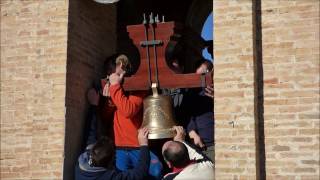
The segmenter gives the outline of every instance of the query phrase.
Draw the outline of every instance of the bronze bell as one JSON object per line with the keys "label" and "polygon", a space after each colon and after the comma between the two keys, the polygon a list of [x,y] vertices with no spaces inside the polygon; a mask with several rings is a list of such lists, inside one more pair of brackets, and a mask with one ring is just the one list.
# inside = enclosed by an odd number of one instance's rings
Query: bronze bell
{"label": "bronze bell", "polygon": [[174,118],[173,119],[172,101],[170,96],[159,95],[155,84],[152,84],[152,87],[153,95],[149,96],[145,98],[143,104],[144,108],[143,119],[142,127],[147,127],[149,130],[149,134],[148,139],[154,139],[171,138],[175,136],[175,132],[173,128],[176,124]]}

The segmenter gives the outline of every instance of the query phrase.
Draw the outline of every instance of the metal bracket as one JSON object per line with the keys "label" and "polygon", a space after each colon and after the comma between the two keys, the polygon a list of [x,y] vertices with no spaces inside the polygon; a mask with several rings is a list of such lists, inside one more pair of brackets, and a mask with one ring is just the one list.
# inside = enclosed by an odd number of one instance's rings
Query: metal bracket
{"label": "metal bracket", "polygon": [[159,40],[152,40],[150,41],[142,41],[140,42],[140,46],[144,47],[149,46],[158,45],[162,45],[163,43],[163,41]]}
{"label": "metal bracket", "polygon": [[157,87],[158,86],[157,83],[152,83],[151,88],[152,88],[153,96],[155,96],[153,97],[158,96],[158,92]]}
{"label": "metal bracket", "polygon": [[201,75],[201,87],[206,87],[206,76],[205,75],[207,74],[204,73],[202,74]]}

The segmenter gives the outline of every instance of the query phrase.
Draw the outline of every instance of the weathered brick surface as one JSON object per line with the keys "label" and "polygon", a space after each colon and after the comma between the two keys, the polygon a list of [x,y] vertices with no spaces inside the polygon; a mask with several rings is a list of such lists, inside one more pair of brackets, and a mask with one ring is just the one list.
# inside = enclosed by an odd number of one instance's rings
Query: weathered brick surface
{"label": "weathered brick surface", "polygon": [[215,141],[216,179],[255,179],[255,161],[254,118],[253,69],[252,21],[252,3],[250,0],[238,1],[215,0],[213,9],[214,15],[214,41],[215,67],[214,78],[215,98],[214,102],[215,122]]}
{"label": "weathered brick surface", "polygon": [[283,1],[262,1],[262,20],[264,83],[265,130],[266,144],[266,173],[268,179],[319,179],[319,0],[285,0]]}
{"label": "weathered brick surface", "polygon": [[0,179],[62,179],[62,174],[64,143],[64,124],[65,116],[64,111],[65,103],[67,40],[68,1],[62,0],[45,1],[39,0],[19,1],[21,0],[1,0],[1,103],[1,128],[0,132],[1,142],[1,160]]}
{"label": "weathered brick surface", "polygon": [[86,93],[89,87],[92,87],[93,81],[101,76],[102,65],[107,56],[109,56],[116,51],[116,9],[115,5],[105,5],[96,3],[93,1],[89,1],[69,0],[68,42],[67,65],[66,110],[66,133],[65,150],[64,173],[64,179],[73,179],[74,167],[79,154],[82,141],[85,118],[86,118],[88,108],[87,103]]}
{"label": "weathered brick surface", "polygon": [[[272,0],[270,1],[262,1],[262,43],[264,87],[264,104],[266,167],[267,179],[319,179],[319,173],[319,1],[313,0],[286,0],[280,1]],[[254,93],[252,42],[251,1],[223,1],[215,0],[214,4],[215,22],[214,42],[215,52],[215,128],[216,150],[216,179],[255,179],[255,158],[253,100]],[[243,160],[240,166],[239,160]]]}
{"label": "weathered brick surface", "polygon": [[[1,136],[0,179],[72,179],[74,163],[79,152],[87,105],[85,94],[92,81],[99,76],[103,59],[115,51],[116,42],[116,10],[114,6],[99,5],[91,1],[68,0],[1,0],[1,123],[0,138]],[[319,20],[319,0],[270,0],[262,2],[262,28],[264,92],[264,105],[266,168],[267,179],[319,179]],[[216,179],[256,179],[255,169],[254,88],[254,81],[252,31],[252,0],[234,0],[236,1],[214,0],[215,52],[215,129],[216,151]]]}
{"label": "weathered brick surface", "polygon": [[116,42],[115,27],[115,7],[102,5],[89,1],[79,1],[73,0],[69,2],[64,0],[42,1],[35,0],[27,1],[13,0],[15,1],[1,1],[1,179],[63,179],[72,179],[75,160],[79,153],[82,137],[82,133],[86,112],[86,91],[91,85],[94,79],[100,75],[103,59],[115,51]]}

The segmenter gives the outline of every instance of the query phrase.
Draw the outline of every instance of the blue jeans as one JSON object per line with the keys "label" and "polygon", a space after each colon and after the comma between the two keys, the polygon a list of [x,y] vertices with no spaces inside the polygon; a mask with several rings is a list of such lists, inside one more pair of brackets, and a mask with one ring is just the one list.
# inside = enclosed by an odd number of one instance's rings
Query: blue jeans
{"label": "blue jeans", "polygon": [[[125,150],[123,149],[117,149],[116,152],[116,166],[119,170],[126,171],[124,170],[130,169],[138,165],[138,163],[140,155],[140,150],[136,149]],[[161,179],[162,177],[162,170],[163,168],[161,163],[156,155],[150,151],[150,157],[149,174],[151,177],[149,178],[156,179]]]}

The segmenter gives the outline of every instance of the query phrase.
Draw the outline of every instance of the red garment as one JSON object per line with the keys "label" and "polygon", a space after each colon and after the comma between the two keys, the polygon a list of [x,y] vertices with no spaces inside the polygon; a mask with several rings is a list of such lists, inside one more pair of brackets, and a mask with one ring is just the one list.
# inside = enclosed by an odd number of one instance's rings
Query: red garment
{"label": "red garment", "polygon": [[112,101],[110,97],[104,97],[101,95],[98,108],[98,117],[99,115],[98,122],[98,133],[102,136],[106,136],[111,138],[114,139],[113,123],[114,113],[116,109],[116,108]]}
{"label": "red garment", "polygon": [[123,90],[119,84],[115,84],[110,86],[110,96],[112,100],[116,107],[116,110],[114,114],[114,125],[115,145],[118,147],[139,147],[137,136],[137,131],[140,127],[142,122],[142,115],[143,99],[146,95],[146,92],[135,92],[127,96],[125,94]]}

